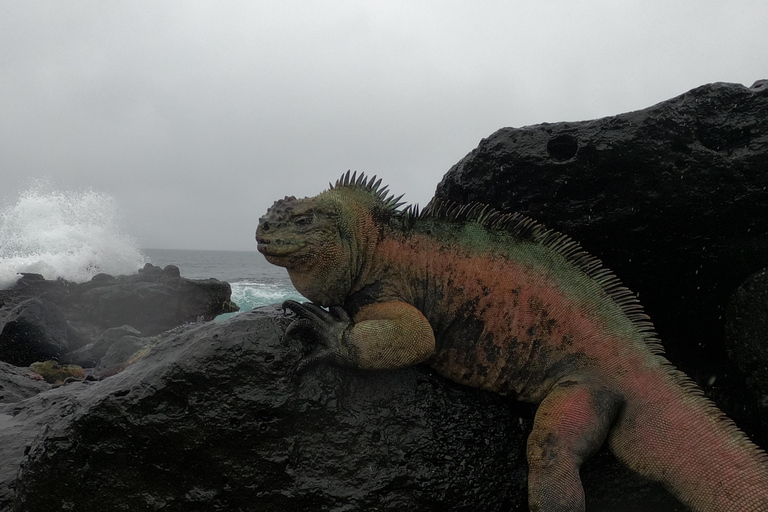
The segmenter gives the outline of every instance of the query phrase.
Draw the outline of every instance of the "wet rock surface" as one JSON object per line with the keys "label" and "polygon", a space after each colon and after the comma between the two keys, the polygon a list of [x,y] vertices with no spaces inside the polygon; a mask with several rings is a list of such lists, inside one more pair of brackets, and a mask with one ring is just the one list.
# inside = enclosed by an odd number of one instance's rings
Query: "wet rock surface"
{"label": "wet rock surface", "polygon": [[729,353],[739,367],[745,374],[752,395],[758,404],[763,423],[768,426],[768,270],[762,270],[748,278],[734,293],[728,306],[726,318],[726,337]]}
{"label": "wet rock surface", "polygon": [[518,211],[574,238],[588,251],[604,261],[640,299],[656,327],[671,362],[693,377],[738,424],[762,444],[768,442],[768,425],[757,420],[755,403],[747,400],[744,376],[727,356],[724,340],[725,308],[732,293],[748,277],[768,264],[768,113],[768,80],[749,86],[721,83],[705,85],[643,110],[590,121],[550,123],[517,128],[503,128],[482,141],[479,146],[449,170],[437,188],[436,198],[461,203],[482,202],[505,212]]}
{"label": "wet rock surface", "polygon": [[[283,333],[290,320],[277,308],[262,308],[219,323],[181,327],[162,335],[150,354],[117,375],[98,382],[71,382],[19,403],[0,405],[0,509],[26,512],[58,510],[102,511],[121,510],[217,511],[276,510],[352,510],[527,511],[525,442],[534,409],[493,394],[452,384],[422,365],[393,372],[365,372],[318,366],[296,376],[294,368],[307,349],[300,341],[283,342]],[[590,511],[613,510],[618,502],[624,510],[683,511],[668,495],[619,467],[609,454],[602,453],[583,470]]]}
{"label": "wet rock surface", "polygon": [[43,391],[50,389],[49,385],[43,381],[43,379],[32,372],[27,368],[21,368],[4,362],[0,362],[0,404],[5,403],[14,403],[31,397]]}
{"label": "wet rock surface", "polygon": [[27,366],[33,362],[38,361],[57,358],[69,350],[68,325],[64,315],[49,301],[36,298],[31,298],[23,301],[10,311],[9,318],[0,332],[0,360],[19,366]]}
{"label": "wet rock surface", "polygon": [[107,353],[113,339],[103,337],[106,330],[123,326],[132,330],[135,336],[151,336],[185,323],[212,320],[216,315],[238,310],[230,301],[231,289],[229,284],[214,279],[192,280],[179,277],[179,268],[171,265],[164,269],[148,264],[135,275],[114,277],[104,274],[97,275],[89,282],[79,284],[60,280],[46,280],[35,274],[26,274],[9,290],[0,290],[0,360],[19,366],[27,366],[34,362],[52,359],[87,366],[96,366]]}

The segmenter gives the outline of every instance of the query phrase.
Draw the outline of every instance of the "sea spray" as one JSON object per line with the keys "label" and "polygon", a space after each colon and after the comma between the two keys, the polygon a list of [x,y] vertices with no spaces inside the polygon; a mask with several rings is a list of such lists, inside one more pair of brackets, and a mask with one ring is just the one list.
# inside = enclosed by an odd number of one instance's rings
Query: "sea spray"
{"label": "sea spray", "polygon": [[281,302],[289,299],[299,301],[306,301],[307,299],[300,295],[289,282],[278,282],[270,283],[239,281],[231,283],[232,288],[232,300],[246,310]]}
{"label": "sea spray", "polygon": [[76,282],[88,281],[95,275],[101,272],[116,275],[134,273],[143,266],[145,260],[135,240],[120,230],[117,202],[111,196],[94,190],[76,191],[49,190],[46,185],[38,183],[20,194],[15,204],[9,204],[0,209],[0,289],[9,288],[20,277],[19,273],[38,273],[49,279],[62,278]]}
{"label": "sea spray", "polygon": [[[288,299],[298,301],[304,301],[308,300],[299,294],[288,279],[282,280],[271,280],[268,282],[262,282],[251,280],[239,280],[230,282],[232,292],[231,297],[232,301],[240,307],[240,312],[250,311],[254,308],[274,304],[279,304]],[[237,313],[219,315],[215,320],[222,321],[233,316]]]}

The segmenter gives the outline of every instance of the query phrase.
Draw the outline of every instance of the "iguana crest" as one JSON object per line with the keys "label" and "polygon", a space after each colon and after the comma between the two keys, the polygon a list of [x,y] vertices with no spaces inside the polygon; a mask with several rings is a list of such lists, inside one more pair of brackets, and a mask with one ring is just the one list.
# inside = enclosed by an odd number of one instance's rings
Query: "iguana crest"
{"label": "iguana crest", "polygon": [[653,326],[634,293],[624,286],[612,271],[604,267],[601,261],[583,249],[581,244],[566,235],[546,227],[528,216],[518,213],[502,213],[488,205],[475,202],[464,205],[434,199],[421,211],[417,205],[409,205],[402,209],[398,209],[406,203],[400,201],[404,195],[394,197],[375,175],[369,179],[365,174],[349,171],[337,179],[335,185],[329,184],[329,190],[346,188],[369,193],[377,202],[376,212],[386,212],[396,228],[408,232],[429,221],[434,221],[455,225],[475,223],[491,231],[504,232],[518,241],[539,245],[553,251],[581,270],[604,290],[644,335],[644,340],[653,353],[661,355],[665,351],[656,334]]}

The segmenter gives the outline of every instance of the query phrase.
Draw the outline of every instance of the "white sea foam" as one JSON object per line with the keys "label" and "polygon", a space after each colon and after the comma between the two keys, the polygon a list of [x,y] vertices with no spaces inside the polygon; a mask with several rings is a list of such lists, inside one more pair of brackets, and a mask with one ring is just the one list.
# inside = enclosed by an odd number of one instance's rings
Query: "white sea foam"
{"label": "white sea foam", "polygon": [[120,229],[117,203],[111,196],[97,191],[89,190],[79,192],[50,190],[43,184],[37,184],[20,194],[15,204],[4,205],[0,212],[0,290],[13,285],[21,272],[42,274],[47,279],[63,278],[75,282],[83,282],[102,272],[115,275],[134,273],[144,265],[145,260],[135,240]]}
{"label": "white sea foam", "polygon": [[[289,299],[300,301],[306,301],[307,299],[300,295],[289,282],[277,282],[267,283],[252,281],[236,281],[231,283],[231,298],[240,308],[239,314],[251,310],[254,308],[282,302]],[[217,317],[215,321],[224,321],[238,313],[224,314]]]}
{"label": "white sea foam", "polygon": [[274,283],[242,282],[231,282],[232,292],[232,300],[236,303],[244,310],[249,310],[261,306],[282,302],[288,299],[302,301],[306,301],[289,283]]}

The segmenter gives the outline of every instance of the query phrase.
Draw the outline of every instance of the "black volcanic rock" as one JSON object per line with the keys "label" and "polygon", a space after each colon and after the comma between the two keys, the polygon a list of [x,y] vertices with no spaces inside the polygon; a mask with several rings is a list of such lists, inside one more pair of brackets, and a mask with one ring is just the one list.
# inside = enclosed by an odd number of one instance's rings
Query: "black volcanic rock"
{"label": "black volcanic rock", "polygon": [[62,313],[50,301],[32,298],[23,301],[12,310],[7,321],[0,332],[0,360],[18,366],[29,366],[32,362],[56,358],[69,350],[67,322]]}
{"label": "black volcanic rock", "polygon": [[8,363],[0,362],[0,404],[5,403],[14,403],[31,397],[43,391],[50,389],[50,385],[43,381],[41,377],[33,373],[27,368],[20,368]]}
{"label": "black volcanic rock", "polygon": [[123,326],[110,328],[103,332],[101,336],[95,341],[91,349],[94,355],[98,359],[103,358],[110,348],[122,341],[125,337],[136,338],[141,337],[141,333],[132,327],[124,324]]}
{"label": "black volcanic rock", "polygon": [[231,302],[231,286],[215,279],[193,280],[179,277],[179,268],[170,264],[164,269],[148,264],[135,275],[114,277],[101,273],[88,282],[79,284],[60,279],[46,280],[37,274],[26,274],[9,290],[0,290],[0,360],[21,366],[27,366],[35,361],[54,359],[87,366],[95,366],[109,349],[109,339],[102,337],[107,329],[125,326],[133,336],[148,337],[186,323],[211,320],[219,314],[237,311],[238,307]]}
{"label": "black volcanic rock", "polygon": [[726,317],[726,340],[729,353],[747,377],[747,382],[759,406],[764,424],[768,424],[768,270],[762,270],[748,278],[734,293],[728,305]]}
{"label": "black volcanic rock", "polygon": [[[321,367],[299,376],[292,373],[304,350],[299,342],[283,343],[283,331],[290,320],[270,309],[241,314],[225,323],[181,328],[166,334],[150,355],[117,375],[99,382],[72,383],[0,410],[11,423],[48,424],[37,436],[1,442],[18,444],[6,463],[24,464],[15,486],[17,494],[12,510],[29,512],[72,508],[83,511],[148,510],[162,505],[165,510],[462,510],[477,504],[488,510],[503,510],[524,499],[525,467],[521,445],[514,446],[530,423],[496,395],[458,388],[421,367],[394,372],[357,372]],[[6,481],[5,503],[0,497],[0,508],[10,503],[12,493]]]}
{"label": "black volcanic rock", "polygon": [[436,199],[461,203],[482,202],[505,212],[519,211],[579,241],[589,252],[603,260],[639,298],[654,322],[671,361],[696,379],[742,427],[762,437],[768,426],[750,425],[749,406],[728,397],[743,395],[743,378],[726,354],[724,342],[724,308],[731,294],[742,281],[768,264],[768,80],[749,87],[720,83],[701,86],[682,95],[643,110],[590,121],[547,124],[501,129],[482,141],[479,146],[450,169],[436,189]]}
{"label": "black volcanic rock", "polygon": [[111,327],[129,325],[139,331],[142,336],[151,336],[187,322],[207,321],[224,312],[231,312],[230,303],[231,288],[229,284],[215,279],[193,280],[179,277],[178,267],[170,265],[164,270],[148,264],[138,274],[120,277],[114,281],[103,281],[84,283],[70,296],[77,311],[72,319],[96,326],[99,332]]}
{"label": "black volcanic rock", "polygon": [[[0,406],[0,509],[21,512],[68,510],[108,512],[115,510],[218,511],[274,510],[361,511],[527,511],[525,441],[532,422],[532,409],[495,394],[451,384],[424,366],[384,372],[366,372],[319,366],[298,375],[293,371],[308,349],[298,341],[283,342],[283,333],[290,320],[276,308],[261,308],[223,322],[181,327],[163,334],[150,354],[121,373],[98,382],[71,382],[19,403]],[[604,451],[583,470],[590,511],[651,510],[662,512],[684,510],[663,491],[628,473]]]}

